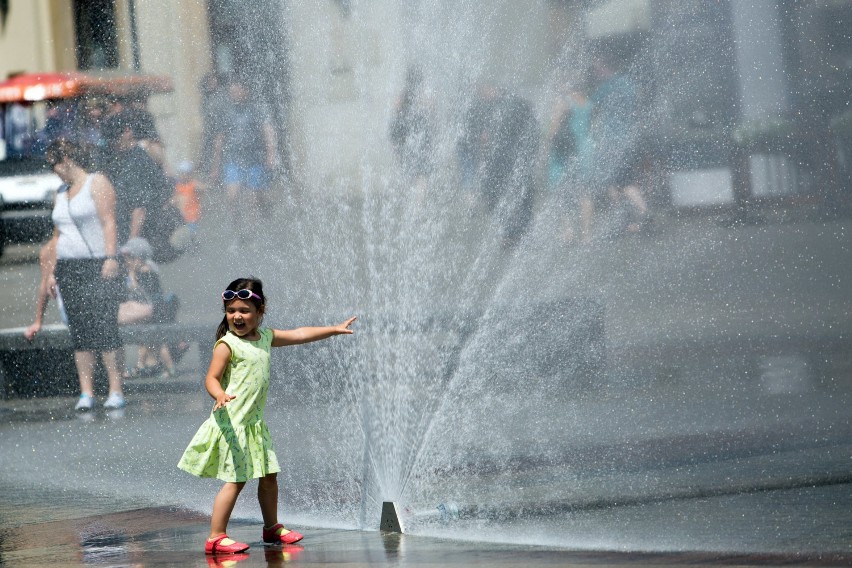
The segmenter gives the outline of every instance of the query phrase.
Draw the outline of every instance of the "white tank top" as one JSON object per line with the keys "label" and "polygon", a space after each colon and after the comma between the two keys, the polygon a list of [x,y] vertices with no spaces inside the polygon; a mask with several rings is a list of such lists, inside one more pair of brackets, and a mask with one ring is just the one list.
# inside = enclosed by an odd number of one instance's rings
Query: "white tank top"
{"label": "white tank top", "polygon": [[93,175],[88,175],[78,195],[69,200],[67,190],[57,194],[56,201],[52,214],[52,220],[59,233],[57,245],[57,258],[61,259],[82,258],[100,258],[106,256],[103,230],[91,192]]}

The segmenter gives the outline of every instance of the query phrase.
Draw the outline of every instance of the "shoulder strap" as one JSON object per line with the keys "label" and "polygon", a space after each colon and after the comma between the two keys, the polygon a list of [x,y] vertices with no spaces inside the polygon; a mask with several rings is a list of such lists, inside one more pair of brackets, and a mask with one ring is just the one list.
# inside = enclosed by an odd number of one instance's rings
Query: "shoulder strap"
{"label": "shoulder strap", "polygon": [[[77,221],[73,216],[71,209],[71,200],[70,195],[66,196],[68,204],[68,214],[84,243],[90,255],[90,258],[94,258],[94,253],[83,233],[80,226]],[[84,183],[84,189],[91,178],[87,176],[87,180]]]}

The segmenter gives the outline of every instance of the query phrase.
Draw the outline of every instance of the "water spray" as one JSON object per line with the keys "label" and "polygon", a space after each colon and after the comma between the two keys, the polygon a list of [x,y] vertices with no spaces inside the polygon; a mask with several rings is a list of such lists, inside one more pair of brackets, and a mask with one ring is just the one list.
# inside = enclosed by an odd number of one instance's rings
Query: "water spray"
{"label": "water spray", "polygon": [[[460,516],[459,506],[455,502],[440,503],[435,509],[424,512],[414,513],[408,509],[406,510],[409,520],[413,520],[417,523],[424,521],[428,522],[433,521],[437,521],[445,525],[459,520]],[[380,526],[380,530],[386,532],[391,532],[403,534],[405,531],[398,504],[394,502],[384,502],[383,505]]]}

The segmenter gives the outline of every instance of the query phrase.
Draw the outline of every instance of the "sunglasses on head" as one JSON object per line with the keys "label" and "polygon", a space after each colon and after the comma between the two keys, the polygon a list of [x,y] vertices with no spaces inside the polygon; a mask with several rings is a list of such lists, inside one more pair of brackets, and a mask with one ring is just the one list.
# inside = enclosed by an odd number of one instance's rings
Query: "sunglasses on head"
{"label": "sunglasses on head", "polygon": [[243,300],[247,300],[251,298],[255,298],[259,301],[263,301],[262,297],[250,290],[246,289],[242,289],[237,291],[230,290],[226,290],[222,293],[222,297],[224,301],[229,301],[235,298]]}

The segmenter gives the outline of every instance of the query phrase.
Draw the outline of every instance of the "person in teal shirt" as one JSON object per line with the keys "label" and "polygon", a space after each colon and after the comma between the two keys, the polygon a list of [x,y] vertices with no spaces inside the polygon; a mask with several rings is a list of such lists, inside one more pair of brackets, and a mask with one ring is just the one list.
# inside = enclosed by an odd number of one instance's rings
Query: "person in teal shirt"
{"label": "person in teal shirt", "polygon": [[[648,225],[649,211],[640,187],[640,180],[643,174],[643,154],[639,102],[636,86],[627,73],[619,69],[614,57],[601,55],[595,58],[593,65],[598,84],[590,96],[592,111],[590,126],[591,154],[590,175],[593,197],[608,197],[611,206],[624,202],[628,203],[631,220],[624,229],[628,232],[638,232]],[[595,200],[587,203],[590,208],[589,217],[594,214]]]}
{"label": "person in teal shirt", "polygon": [[548,134],[548,187],[557,209],[566,212],[562,216],[562,231],[567,242],[574,239],[574,231],[571,212],[579,207],[580,211],[580,232],[583,237],[589,233],[591,220],[586,214],[591,209],[584,205],[590,198],[590,172],[593,146],[590,136],[592,105],[584,93],[574,86],[568,85],[556,105]]}

